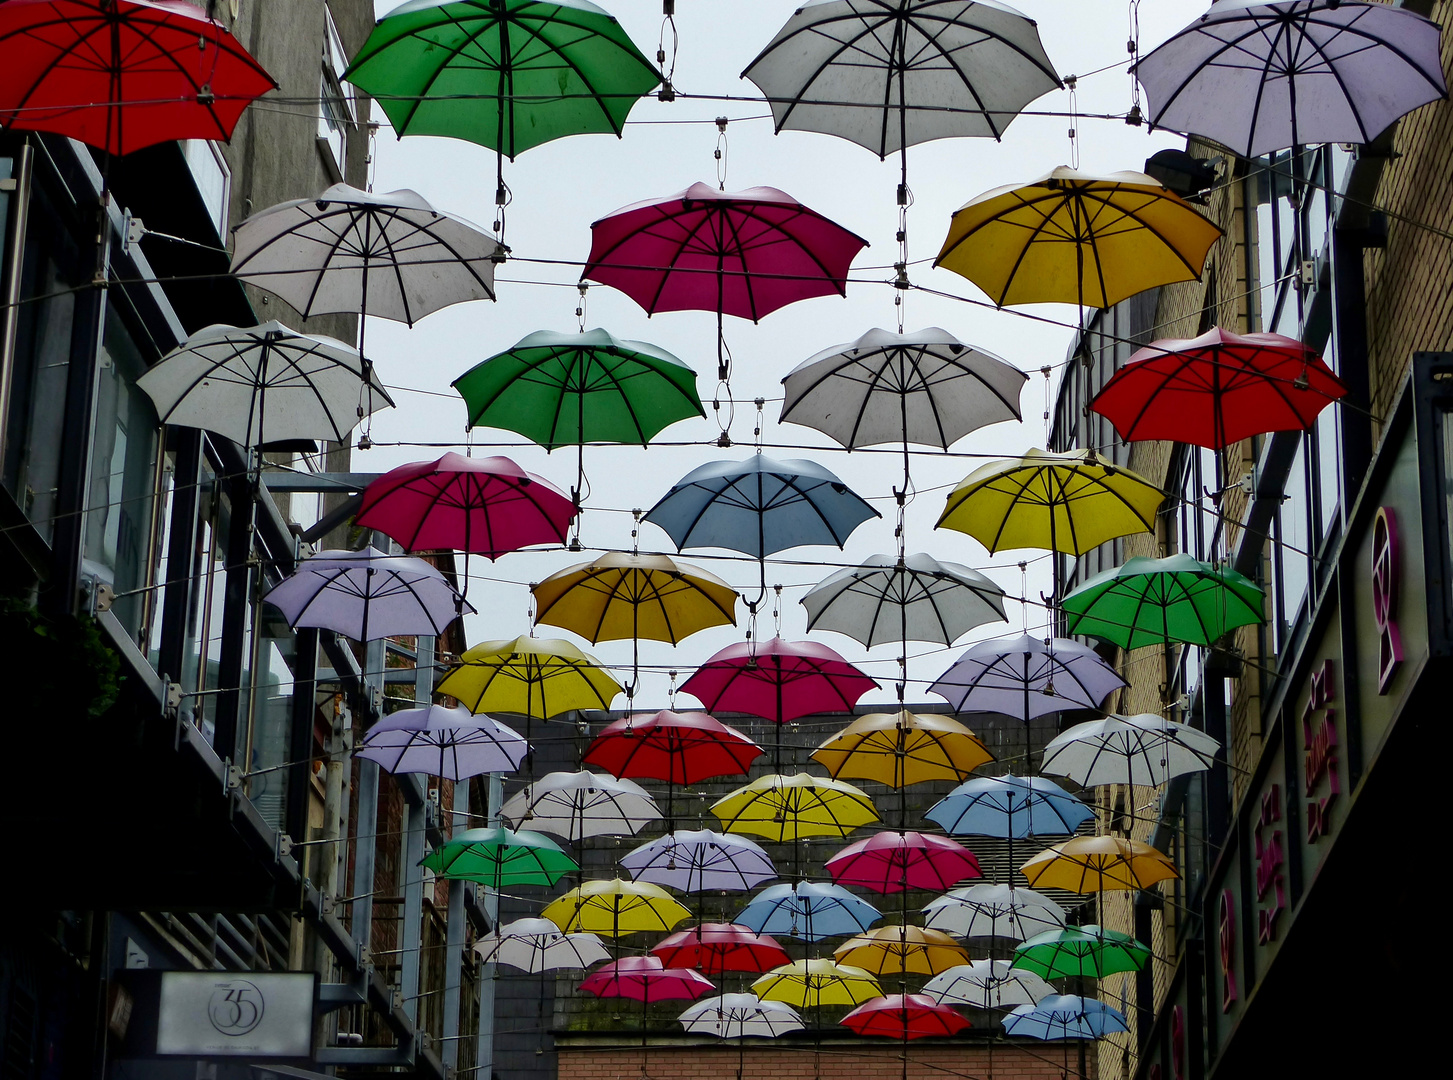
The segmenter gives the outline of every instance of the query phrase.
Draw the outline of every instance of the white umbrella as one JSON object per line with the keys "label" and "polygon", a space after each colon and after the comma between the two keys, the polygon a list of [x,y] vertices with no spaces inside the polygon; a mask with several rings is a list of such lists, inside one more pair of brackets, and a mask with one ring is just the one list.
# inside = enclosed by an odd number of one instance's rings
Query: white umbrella
{"label": "white umbrella", "polygon": [[446,708],[437,704],[422,708],[401,710],[381,719],[369,730],[355,756],[372,760],[391,773],[409,772],[446,777],[456,782],[480,774],[514,772],[530,749],[523,736],[485,715],[475,715],[462,707]]}
{"label": "white umbrella", "polygon": [[986,576],[958,563],[941,562],[923,553],[899,557],[880,555],[870,557],[860,566],[838,570],[808,591],[799,601],[807,608],[809,630],[833,630],[871,647],[888,642],[925,641],[949,644],[978,625],[1005,619],[1003,590]]}
{"label": "white umbrella", "polygon": [[501,808],[500,814],[514,826],[553,834],[575,842],[591,836],[635,834],[649,822],[660,819],[661,815],[655,801],[640,785],[628,780],[583,771],[574,773],[552,772],[512,796]]}
{"label": "white umbrella", "polygon": [[1175,776],[1209,769],[1221,748],[1218,741],[1204,732],[1154,714],[1112,715],[1073,726],[1047,743],[1041,771],[1070,778],[1085,788],[1117,783],[1151,786],[1162,785]]}
{"label": "white umbrella", "polygon": [[963,938],[997,937],[1009,940],[1022,941],[1047,930],[1059,929],[1064,925],[1065,911],[1054,901],[1028,888],[1017,888],[1004,884],[980,884],[954,890],[929,902],[923,909],[926,916],[925,926]]}
{"label": "white umbrella", "polygon": [[551,921],[541,918],[523,918],[497,928],[496,932],[480,939],[473,947],[481,963],[502,964],[532,973],[563,969],[583,969],[595,963],[611,959],[609,951],[597,935],[584,932],[564,933]]}
{"label": "white umbrella", "polygon": [[1027,1004],[1033,1005],[1043,998],[1057,993],[1054,987],[1037,975],[1014,967],[1010,961],[985,959],[954,967],[931,978],[922,990],[943,1005],[999,1009]]}
{"label": "white umbrella", "polygon": [[729,993],[698,1000],[678,1017],[687,1032],[713,1035],[722,1039],[754,1037],[772,1038],[789,1032],[803,1029],[804,1025],[796,1011],[785,1002],[761,1000],[752,993]]}

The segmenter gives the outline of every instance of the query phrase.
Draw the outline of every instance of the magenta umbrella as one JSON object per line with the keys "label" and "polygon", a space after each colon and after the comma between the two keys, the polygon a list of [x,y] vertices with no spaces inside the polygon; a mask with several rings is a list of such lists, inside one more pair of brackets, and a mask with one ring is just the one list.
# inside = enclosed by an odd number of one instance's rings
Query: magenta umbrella
{"label": "magenta umbrella", "polygon": [[884,894],[900,892],[910,889],[946,891],[962,880],[981,877],[978,860],[967,848],[948,838],[915,832],[894,832],[884,831],[845,847],[826,862],[826,868],[838,884],[863,886]]}
{"label": "magenta umbrella", "polygon": [[666,968],[659,957],[649,955],[625,957],[596,969],[581,982],[580,989],[599,997],[619,997],[646,1003],[668,1000],[695,1000],[713,991],[714,985],[694,970],[681,968]]}
{"label": "magenta umbrella", "polygon": [[738,712],[761,717],[780,724],[814,713],[850,711],[860,697],[880,685],[829,647],[812,641],[792,642],[776,637],[762,643],[740,642],[727,647],[710,657],[682,686],[682,690],[697,698],[710,711]]}

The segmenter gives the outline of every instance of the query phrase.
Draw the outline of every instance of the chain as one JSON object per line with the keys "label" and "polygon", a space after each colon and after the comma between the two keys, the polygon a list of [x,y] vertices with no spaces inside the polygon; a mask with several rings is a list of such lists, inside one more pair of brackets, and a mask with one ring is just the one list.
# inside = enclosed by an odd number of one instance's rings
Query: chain
{"label": "chain", "polygon": [[719,190],[724,191],[727,172],[727,156],[728,146],[727,133],[728,117],[720,116],[715,118],[715,123],[718,130],[718,136],[714,154]]}
{"label": "chain", "polygon": [[903,334],[905,325],[904,294],[911,286],[907,273],[907,267],[909,262],[907,220],[909,208],[913,205],[913,194],[906,182],[900,182],[897,191],[898,213],[898,226],[896,234],[896,240],[898,244],[898,261],[894,263],[895,277],[894,281],[895,293],[894,302],[897,315],[898,333]]}
{"label": "chain", "polygon": [[774,636],[781,636],[781,619],[782,611],[781,607],[783,586],[780,584],[773,585],[774,593],[774,598],[772,615],[774,623]]}
{"label": "chain", "polygon": [[759,455],[762,451],[763,443],[762,436],[764,424],[764,412],[765,398],[759,397],[754,400],[756,414],[753,432],[755,451]]}
{"label": "chain", "polygon": [[[663,0],[663,19],[658,40],[656,59],[662,78],[662,84],[657,96],[661,102],[673,102],[676,98],[673,80],[679,46],[679,35],[674,21],[675,9],[675,0]],[[667,55],[666,42],[668,26],[671,40],[670,63],[667,67]]]}
{"label": "chain", "polygon": [[675,668],[668,671],[670,683],[668,691],[669,708],[672,712],[676,711],[676,701],[678,672]]}
{"label": "chain", "polygon": [[[714,418],[719,428],[717,447],[728,448],[733,446],[729,432],[734,419],[735,404],[728,379],[723,379],[718,382],[712,404]],[[722,410],[723,400],[725,401],[726,409]]]}
{"label": "chain", "polygon": [[1045,445],[1048,446],[1051,430],[1051,389],[1052,367],[1047,365],[1041,368],[1041,372],[1044,378],[1044,405],[1043,418],[1045,429]]}
{"label": "chain", "polygon": [[582,282],[578,284],[579,300],[574,313],[577,319],[580,333],[585,333],[587,323],[586,322],[587,303],[589,284]]}

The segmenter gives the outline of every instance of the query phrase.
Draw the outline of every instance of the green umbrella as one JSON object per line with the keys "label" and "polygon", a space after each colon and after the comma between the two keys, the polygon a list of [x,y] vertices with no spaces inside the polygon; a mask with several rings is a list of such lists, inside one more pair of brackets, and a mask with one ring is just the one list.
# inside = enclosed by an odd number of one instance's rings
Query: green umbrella
{"label": "green umbrella", "polygon": [[1096,576],[1064,597],[1062,604],[1067,617],[1066,636],[1087,635],[1131,649],[1147,645],[1177,642],[1208,646],[1233,628],[1263,622],[1264,594],[1255,582],[1232,569],[1201,562],[1183,553],[1159,559],[1133,557],[1117,568]]}
{"label": "green umbrella", "polygon": [[1117,973],[1140,970],[1150,959],[1150,949],[1134,938],[1118,931],[1091,924],[1083,926],[1055,929],[1038,934],[1016,947],[1012,968],[1028,971],[1045,979],[1080,976],[1098,978]]}
{"label": "green umbrella", "polygon": [[496,888],[512,885],[553,885],[566,874],[578,869],[576,862],[551,840],[542,834],[526,831],[517,833],[507,828],[499,827],[462,831],[428,854],[419,864],[445,879],[473,881]]}

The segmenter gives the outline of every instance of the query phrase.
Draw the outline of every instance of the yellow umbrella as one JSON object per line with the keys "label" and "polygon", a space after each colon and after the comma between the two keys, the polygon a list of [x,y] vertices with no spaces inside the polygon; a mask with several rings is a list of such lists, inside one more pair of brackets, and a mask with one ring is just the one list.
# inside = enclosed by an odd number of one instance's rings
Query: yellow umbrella
{"label": "yellow umbrella", "polygon": [[766,775],[730,793],[712,805],[711,812],[720,819],[725,831],[760,836],[776,842],[789,842],[812,836],[845,836],[859,827],[879,820],[872,798],[856,787],[838,780],[799,773],[791,776]]}
{"label": "yellow umbrella", "polygon": [[571,630],[593,643],[634,638],[678,643],[681,639],[709,627],[736,623],[735,606],[738,595],[726,582],[699,568],[679,565],[667,556],[607,552],[594,561],[561,570],[531,588],[537,603],[537,621]]}
{"label": "yellow umbrella", "polygon": [[834,950],[834,958],[841,963],[863,968],[879,976],[898,973],[935,975],[954,967],[969,963],[969,955],[948,935],[940,931],[909,925],[889,925],[858,933]]}
{"label": "yellow umbrella", "polygon": [[800,1008],[827,1005],[857,1005],[882,994],[882,989],[871,972],[856,967],[840,965],[826,959],[806,959],[772,969],[752,983],[752,990],[760,1000],[781,1001]]}
{"label": "yellow umbrella", "polygon": [[974,471],[951,492],[936,526],[963,532],[982,542],[991,553],[1014,548],[1040,548],[1079,556],[1112,539],[1154,529],[1157,513],[1165,494],[1146,479],[1087,450],[1055,454],[1031,448],[1024,457],[990,462]]}
{"label": "yellow umbrella", "polygon": [[873,780],[897,788],[933,780],[964,780],[979,766],[995,759],[993,755],[970,729],[947,715],[919,715],[905,709],[890,713],[864,714],[820,745],[810,756],[826,767],[831,776]]}
{"label": "yellow umbrella", "polygon": [[1058,302],[1104,308],[1153,287],[1200,278],[1209,249],[1222,234],[1219,228],[1153,178],[1137,171],[1095,175],[1061,166],[1030,184],[1000,187],[980,195],[956,211],[936,263],[969,279],[999,305]]}
{"label": "yellow umbrella", "polygon": [[1114,890],[1138,890],[1147,888],[1159,881],[1177,878],[1178,874],[1169,858],[1149,845],[1126,838],[1100,835],[1076,837],[1046,849],[1029,860],[1020,868],[1032,888],[1058,888],[1082,894]]}
{"label": "yellow umbrella", "polygon": [[487,641],[463,653],[460,665],[448,673],[437,689],[439,693],[455,697],[473,713],[500,712],[544,719],[577,709],[608,709],[614,697],[624,689],[601,667],[598,661],[569,642],[557,639],[542,639],[525,636],[512,640]]}
{"label": "yellow umbrella", "polygon": [[545,908],[541,915],[566,932],[588,932],[616,937],[638,932],[666,933],[692,914],[660,886],[644,882],[617,880],[591,880],[562,895]]}

